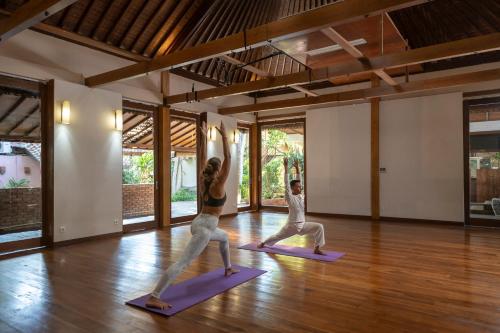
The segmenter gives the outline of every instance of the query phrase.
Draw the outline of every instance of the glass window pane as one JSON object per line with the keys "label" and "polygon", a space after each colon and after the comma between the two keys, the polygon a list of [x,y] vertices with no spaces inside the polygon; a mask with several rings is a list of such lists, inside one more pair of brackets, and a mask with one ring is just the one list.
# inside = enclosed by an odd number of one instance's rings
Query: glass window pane
{"label": "glass window pane", "polygon": [[239,137],[237,145],[237,154],[239,170],[238,171],[239,178],[238,197],[238,207],[248,207],[250,204],[250,163],[249,134],[249,130],[245,128],[240,128],[238,135]]}
{"label": "glass window pane", "polygon": [[469,150],[469,163],[470,177],[469,181],[470,189],[470,214],[472,218],[493,219],[500,219],[500,102],[494,103],[483,103],[480,101],[469,107],[469,127],[470,131]]}
{"label": "glass window pane", "polygon": [[129,110],[124,110],[123,117],[123,129],[122,140],[123,144],[122,195],[123,200],[122,209],[123,225],[154,221],[155,216],[154,205],[154,123],[153,113],[148,112],[141,112]]}
{"label": "glass window pane", "polygon": [[294,160],[298,159],[303,179],[304,163],[303,153],[304,151],[304,124],[302,122],[279,125],[265,126],[261,127],[261,177],[262,181],[261,186],[261,204],[265,206],[287,206],[286,202],[284,198],[284,176],[283,157],[288,157],[290,170],[289,175],[295,179],[298,178],[292,165]]}
{"label": "glass window pane", "polygon": [[196,215],[198,211],[197,194],[197,163],[196,140],[196,120],[172,117],[171,120],[171,145],[172,149],[171,164],[171,218]]}
{"label": "glass window pane", "polygon": [[0,124],[0,132],[3,137],[0,142],[0,243],[41,237],[42,217],[41,160],[41,151],[40,112],[41,102],[39,97],[25,95],[21,92],[5,93],[0,96],[0,114],[3,118]]}

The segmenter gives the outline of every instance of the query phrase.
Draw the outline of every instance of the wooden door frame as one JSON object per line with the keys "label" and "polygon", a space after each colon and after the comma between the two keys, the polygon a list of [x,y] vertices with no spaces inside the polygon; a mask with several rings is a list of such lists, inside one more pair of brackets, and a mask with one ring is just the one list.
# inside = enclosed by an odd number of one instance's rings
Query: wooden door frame
{"label": "wooden door frame", "polygon": [[307,213],[307,180],[306,182],[307,177],[306,156],[307,152],[306,145],[306,117],[301,117],[297,118],[278,120],[274,120],[259,122],[257,124],[258,149],[257,150],[258,154],[257,159],[258,163],[257,164],[258,193],[257,197],[258,199],[258,210],[266,210],[282,212],[288,212],[288,207],[284,206],[274,206],[262,205],[262,162],[261,158],[262,154],[262,126],[275,125],[290,124],[299,123],[303,123],[304,133],[303,137],[304,145],[304,177],[303,192],[305,195],[305,210]]}
{"label": "wooden door frame", "polygon": [[[137,102],[122,98],[122,109],[126,108],[125,105],[127,105],[132,109],[137,109],[138,112],[143,112],[152,113],[153,117],[153,141],[154,175],[153,184],[154,192],[154,219],[151,221],[128,224],[127,225],[123,224],[122,229],[123,233],[127,233],[141,231],[151,229],[160,228],[161,224],[159,206],[160,199],[158,191],[159,163],[159,153],[158,138],[159,126],[158,121],[159,117],[160,107],[156,105],[145,102]],[[123,162],[123,155],[122,160]],[[122,199],[123,201],[123,194]]]}
{"label": "wooden door frame", "polygon": [[16,251],[45,246],[53,246],[54,208],[54,110],[54,80],[50,80],[46,82],[26,80],[22,78],[0,75],[0,80],[10,86],[34,92],[38,92],[40,96],[40,128],[41,150],[41,208],[42,214],[41,237],[27,239],[15,241],[0,243],[0,253]]}
{"label": "wooden door frame", "polygon": [[248,130],[249,142],[248,148],[249,152],[249,197],[250,201],[248,206],[241,207],[237,207],[238,213],[243,212],[252,211],[257,209],[257,202],[256,198],[257,192],[257,185],[255,181],[256,177],[256,169],[255,165],[257,159],[255,145],[257,144],[256,135],[255,131],[257,130],[256,124],[252,124],[240,122],[237,122],[237,129],[243,129]]}
{"label": "wooden door frame", "polygon": [[470,168],[469,164],[470,144],[470,133],[469,110],[470,106],[477,104],[479,102],[484,103],[485,100],[493,102],[500,102],[500,97],[484,97],[486,98],[468,99],[463,101],[463,154],[464,188],[464,225],[467,227],[475,226],[484,227],[495,227],[500,228],[500,220],[476,218],[478,217],[471,218],[470,213]]}

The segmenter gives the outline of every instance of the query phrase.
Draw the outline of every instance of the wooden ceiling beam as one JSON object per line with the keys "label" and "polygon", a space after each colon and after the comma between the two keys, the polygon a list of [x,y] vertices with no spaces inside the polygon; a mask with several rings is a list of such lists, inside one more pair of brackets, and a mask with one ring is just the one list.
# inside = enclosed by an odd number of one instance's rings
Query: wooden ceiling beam
{"label": "wooden ceiling beam", "polygon": [[150,119],[150,117],[146,117],[148,116],[144,117],[145,118],[141,120],[137,123],[133,125],[129,128],[123,131],[122,134],[123,135],[127,134],[129,132],[138,126],[144,123]]}
{"label": "wooden ceiling beam", "polygon": [[426,2],[425,0],[351,0],[331,4],[265,24],[219,39],[155,58],[149,61],[139,63],[86,78],[84,83],[88,86],[93,87],[146,74],[150,72],[167,68],[179,67],[232,52],[239,52],[244,50],[248,47],[256,47],[265,45],[271,41],[274,42],[310,32],[330,26],[338,25],[369,16],[378,15],[385,12],[403,8]]}
{"label": "wooden ceiling beam", "polygon": [[[39,23],[29,28],[32,29],[31,30],[54,37],[70,42],[86,47],[103,52],[128,60],[136,62],[145,61],[149,60],[150,58],[131,52],[91,38],[51,25],[44,23]],[[8,16],[13,15],[9,11],[1,10],[1,13]]]}
{"label": "wooden ceiling beam", "polygon": [[24,136],[28,136],[32,134],[36,129],[40,127],[40,124],[36,124],[24,133]]}
{"label": "wooden ceiling beam", "polygon": [[131,142],[134,143],[138,143],[142,140],[151,135],[153,131],[152,128],[146,128],[140,132],[133,137],[132,138]]}
{"label": "wooden ceiling beam", "polygon": [[41,142],[41,139],[39,137],[19,136],[0,135],[0,141],[17,142],[32,142],[37,143]]}
{"label": "wooden ceiling beam", "polygon": [[2,20],[2,24],[0,26],[0,44],[4,42],[9,38],[20,32],[33,26],[55,13],[71,5],[77,1],[75,0],[30,0],[15,11],[7,18]]}
{"label": "wooden ceiling beam", "polygon": [[[354,46],[333,28],[329,27],[320,31],[331,40],[336,43],[352,56],[358,60],[363,63],[368,61],[367,57],[358,49]],[[386,73],[384,69],[377,69],[373,71],[373,72],[388,84],[392,86],[398,86],[398,83],[391,77]]]}
{"label": "wooden ceiling beam", "polygon": [[173,146],[180,144],[180,143],[185,141],[193,137],[196,137],[191,133],[193,132],[188,132],[174,140],[172,140],[172,145],[175,145]]}
{"label": "wooden ceiling beam", "polygon": [[193,130],[196,128],[193,124],[189,123],[185,123],[187,124],[180,129],[176,131],[175,132],[171,131],[171,141],[173,141],[184,134]]}
{"label": "wooden ceiling beam", "polygon": [[17,122],[7,131],[7,135],[9,135],[16,129],[25,121],[30,117],[36,112],[39,110],[40,106],[38,103],[27,113],[26,113],[24,117],[22,118]]}
{"label": "wooden ceiling beam", "polygon": [[[386,68],[394,68],[423,63],[437,60],[463,56],[471,54],[492,51],[500,49],[500,33],[494,33],[492,34],[469,38],[396,53],[387,54],[371,58],[364,64],[357,60],[354,60],[323,68],[313,69],[310,73],[306,71],[248,82],[235,84],[227,87],[221,87],[202,90],[196,92],[196,97],[200,100],[223,96],[242,94],[255,91],[287,86],[295,84],[304,84],[350,74],[359,74]],[[167,96],[167,103],[171,105],[188,101],[193,101],[195,96],[194,92],[180,94]]]}
{"label": "wooden ceiling beam", "polygon": [[141,55],[130,52],[103,42],[75,33],[44,23],[40,23],[30,28],[34,31],[55,37],[86,47],[113,55],[124,59],[136,62],[145,61],[149,60],[149,58]]}
{"label": "wooden ceiling beam", "polygon": [[24,96],[20,96],[16,101],[1,117],[0,115],[0,123],[2,122],[14,112],[26,99],[26,97]]}
{"label": "wooden ceiling beam", "polygon": [[187,138],[179,142],[175,143],[175,145],[184,146],[188,146],[192,144],[194,142],[196,142],[196,138],[192,137],[187,137]]}
{"label": "wooden ceiling beam", "polygon": [[444,88],[456,87],[470,84],[496,80],[500,79],[500,69],[494,69],[455,75],[416,81],[400,84],[400,89],[390,86],[386,86],[355,90],[322,95],[317,97],[313,97],[293,99],[232,107],[219,109],[219,113],[225,115],[241,113],[267,111],[272,110],[315,105],[340,103],[344,102],[365,101],[371,98],[378,98],[403,95],[418,92]]}
{"label": "wooden ceiling beam", "polygon": [[[254,66],[250,65],[246,65],[241,61],[235,58],[231,57],[227,55],[224,55],[220,57],[226,61],[230,63],[238,66],[242,66],[243,67],[240,67],[261,77],[274,77],[274,75],[268,71],[262,70]],[[292,88],[300,92],[302,92],[309,96],[318,96],[318,94],[311,91],[298,85],[290,85],[290,88]]]}

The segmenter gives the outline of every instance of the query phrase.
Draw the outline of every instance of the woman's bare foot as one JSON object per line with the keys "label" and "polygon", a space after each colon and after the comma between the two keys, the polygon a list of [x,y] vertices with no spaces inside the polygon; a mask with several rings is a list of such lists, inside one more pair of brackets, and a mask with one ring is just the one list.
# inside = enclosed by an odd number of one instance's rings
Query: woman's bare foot
{"label": "woman's bare foot", "polygon": [[160,309],[160,310],[164,310],[173,306],[169,304],[165,302],[164,302],[157,298],[152,296],[150,296],[146,303],[146,307]]}
{"label": "woman's bare foot", "polygon": [[225,276],[228,277],[239,272],[239,270],[232,268],[226,268],[225,271]]}
{"label": "woman's bare foot", "polygon": [[314,249],[314,254],[323,255],[325,255],[325,253],[320,250],[319,246],[316,246]]}
{"label": "woman's bare foot", "polygon": [[266,245],[264,244],[266,243],[262,242],[256,246],[258,247],[256,248],[262,248]]}

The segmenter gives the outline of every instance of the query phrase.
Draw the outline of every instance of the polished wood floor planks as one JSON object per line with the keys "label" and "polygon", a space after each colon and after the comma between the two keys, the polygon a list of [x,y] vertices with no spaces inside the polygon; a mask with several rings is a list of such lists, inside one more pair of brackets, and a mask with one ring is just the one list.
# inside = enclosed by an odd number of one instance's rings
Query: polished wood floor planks
{"label": "polished wood floor planks", "polygon": [[[236,249],[237,245],[260,240],[277,231],[286,220],[286,215],[277,213],[249,213],[221,220],[219,225],[229,233],[231,245],[231,258],[234,263],[269,270],[266,274],[169,318],[158,316],[124,305],[125,301],[150,291],[164,269],[180,255],[189,238],[189,225],[158,231],[151,231],[45,250],[33,254],[0,260],[0,332],[7,332],[310,332],[500,332],[500,231],[491,229],[464,230],[463,227],[389,222],[374,223],[367,221],[312,217],[308,219],[325,224],[327,244],[325,249],[346,252],[346,256],[335,262],[331,263]],[[214,243],[178,278],[179,282],[222,266],[218,245]],[[311,239],[296,236],[283,243],[298,246],[312,246]]]}

